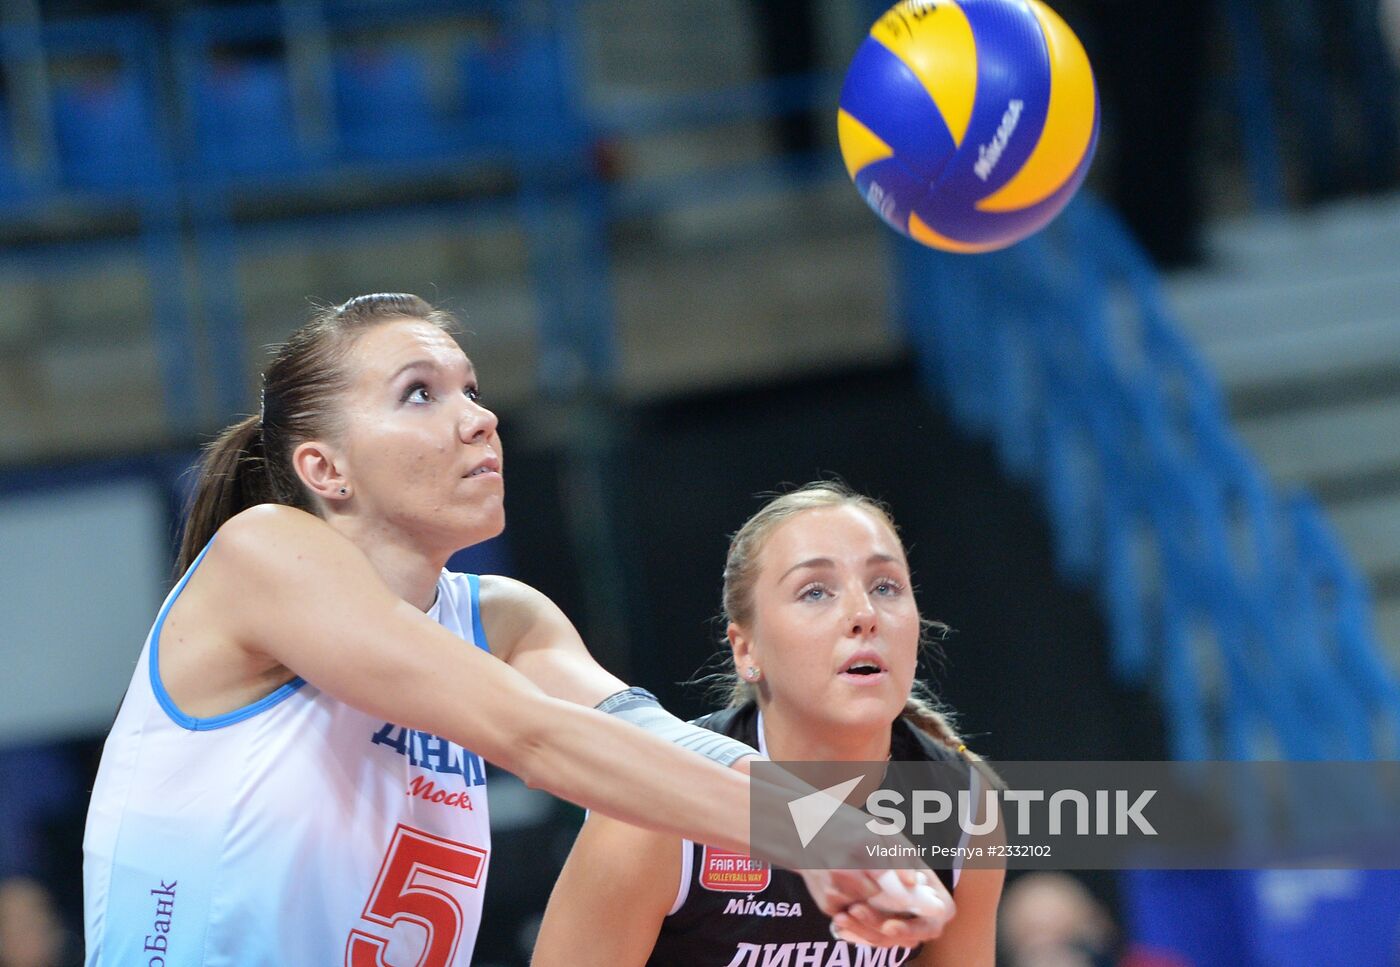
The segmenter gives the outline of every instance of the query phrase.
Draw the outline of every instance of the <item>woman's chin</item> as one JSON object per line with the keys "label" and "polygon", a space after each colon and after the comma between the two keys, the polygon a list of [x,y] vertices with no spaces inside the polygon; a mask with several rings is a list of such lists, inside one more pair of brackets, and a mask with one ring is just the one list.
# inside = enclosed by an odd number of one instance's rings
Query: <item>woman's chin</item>
{"label": "woman's chin", "polygon": [[435,522],[435,529],[439,538],[447,538],[445,543],[453,545],[450,554],[474,546],[503,534],[505,527],[504,512],[498,507],[495,512],[479,513],[457,520],[446,522],[439,520]]}
{"label": "woman's chin", "polygon": [[881,695],[871,693],[844,697],[842,701],[827,705],[827,716],[833,723],[844,731],[856,733],[867,732],[876,733],[888,727],[904,708],[904,702]]}

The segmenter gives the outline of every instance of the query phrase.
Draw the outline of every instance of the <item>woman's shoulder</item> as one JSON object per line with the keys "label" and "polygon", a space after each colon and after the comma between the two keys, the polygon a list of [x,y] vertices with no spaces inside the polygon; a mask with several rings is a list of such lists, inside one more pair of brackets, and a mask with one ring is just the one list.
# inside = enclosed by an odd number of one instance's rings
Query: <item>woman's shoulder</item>
{"label": "woman's shoulder", "polygon": [[[363,557],[352,543],[315,515],[293,507],[274,504],[260,504],[240,512],[222,524],[191,565],[190,571],[199,566],[202,574],[216,576],[215,584],[239,594],[242,587],[266,589],[269,585],[285,587],[289,582],[301,582],[312,574],[335,574],[343,571],[349,556]],[[208,584],[202,577],[199,583]]]}
{"label": "woman's shoulder", "polygon": [[223,558],[254,563],[265,561],[270,555],[282,553],[286,542],[333,539],[336,535],[332,528],[315,515],[291,506],[269,503],[256,505],[241,511],[228,519],[217,530],[205,549]]}
{"label": "woman's shoulder", "polygon": [[[490,574],[482,574],[478,576],[481,601],[485,604],[489,601],[492,605],[538,607],[549,600],[546,595],[520,580],[502,575]],[[461,575],[464,580],[467,575]]]}
{"label": "woman's shoulder", "polygon": [[[500,575],[478,575],[478,602],[483,619],[505,628],[526,626],[542,618],[549,618],[562,613],[547,595],[530,585],[516,579]],[[463,574],[458,580],[464,581],[468,578]]]}
{"label": "woman's shoulder", "polygon": [[546,642],[578,638],[577,632],[567,617],[547,595],[524,582],[500,575],[479,575],[478,608],[486,637],[492,644],[492,652],[508,662],[518,646],[528,646],[533,642]]}

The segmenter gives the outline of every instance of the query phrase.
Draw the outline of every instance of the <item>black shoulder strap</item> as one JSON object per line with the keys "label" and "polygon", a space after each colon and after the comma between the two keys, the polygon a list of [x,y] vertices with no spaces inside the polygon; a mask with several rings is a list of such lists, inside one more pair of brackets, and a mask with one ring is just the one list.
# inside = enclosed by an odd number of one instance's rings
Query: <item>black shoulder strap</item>
{"label": "black shoulder strap", "polygon": [[694,720],[694,724],[738,740],[756,748],[758,744],[756,703],[750,701],[741,706],[728,708],[711,713]]}

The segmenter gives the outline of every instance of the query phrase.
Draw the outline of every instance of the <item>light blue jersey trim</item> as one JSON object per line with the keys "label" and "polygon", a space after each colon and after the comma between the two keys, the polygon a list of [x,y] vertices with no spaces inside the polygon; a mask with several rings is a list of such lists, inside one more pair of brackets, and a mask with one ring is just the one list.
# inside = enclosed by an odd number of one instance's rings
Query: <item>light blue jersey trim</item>
{"label": "light blue jersey trim", "polygon": [[474,574],[467,574],[470,593],[471,616],[474,642],[478,647],[490,654],[490,649],[487,642],[482,621],[479,597],[479,576]]}
{"label": "light blue jersey trim", "polygon": [[214,543],[212,538],[181,579],[159,614],[151,633],[151,643],[149,657],[149,670],[150,682],[157,701],[173,722],[189,731],[210,731],[240,722],[278,704],[306,684],[305,680],[298,677],[280,687],[268,695],[250,704],[221,715],[202,718],[190,716],[180,710],[164,687],[159,675],[159,639],[167,614]]}

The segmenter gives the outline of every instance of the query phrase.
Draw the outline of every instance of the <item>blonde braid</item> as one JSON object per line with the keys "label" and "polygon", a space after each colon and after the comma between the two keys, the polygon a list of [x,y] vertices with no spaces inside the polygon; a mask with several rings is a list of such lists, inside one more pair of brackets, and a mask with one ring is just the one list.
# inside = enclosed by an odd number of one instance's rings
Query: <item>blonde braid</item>
{"label": "blonde braid", "polygon": [[988,783],[996,788],[1003,788],[1002,780],[984,759],[968,748],[950,722],[948,716],[930,701],[918,695],[910,695],[900,716],[913,726],[944,745],[983,774]]}

